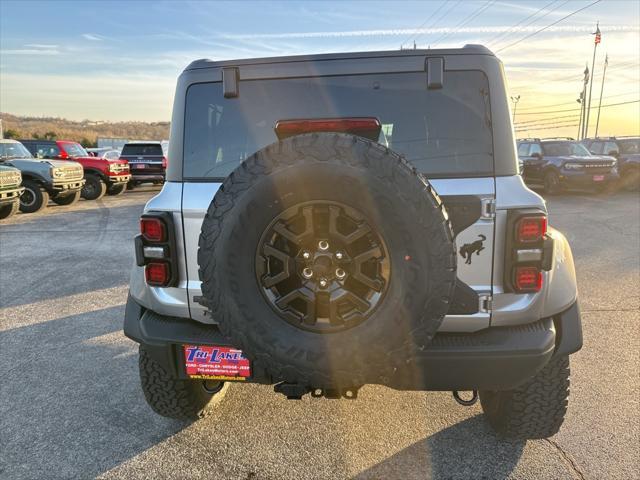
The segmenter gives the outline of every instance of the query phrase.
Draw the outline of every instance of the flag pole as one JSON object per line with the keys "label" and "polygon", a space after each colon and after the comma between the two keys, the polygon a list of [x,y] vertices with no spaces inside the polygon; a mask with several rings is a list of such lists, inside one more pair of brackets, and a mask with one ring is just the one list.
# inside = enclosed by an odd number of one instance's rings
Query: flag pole
{"label": "flag pole", "polygon": [[597,24],[596,32],[593,33],[595,36],[594,48],[592,64],[590,85],[589,90],[588,106],[585,124],[585,133],[583,138],[588,138],[588,132],[590,116],[590,112],[592,96],[593,81],[594,77],[595,61],[597,47],[601,40],[601,33],[599,29],[599,21]]}
{"label": "flag pole", "polygon": [[580,102],[580,115],[578,135],[577,139],[580,140],[584,137],[584,125],[585,121],[586,101],[586,87],[589,80],[589,74],[588,63],[585,66],[583,81],[583,88],[578,101]]}
{"label": "flag pole", "polygon": [[602,99],[604,86],[605,76],[608,64],[608,55],[606,55],[604,64],[602,80],[600,96],[598,110],[596,125],[595,132],[595,137],[599,136],[598,135],[599,122],[600,116]]}

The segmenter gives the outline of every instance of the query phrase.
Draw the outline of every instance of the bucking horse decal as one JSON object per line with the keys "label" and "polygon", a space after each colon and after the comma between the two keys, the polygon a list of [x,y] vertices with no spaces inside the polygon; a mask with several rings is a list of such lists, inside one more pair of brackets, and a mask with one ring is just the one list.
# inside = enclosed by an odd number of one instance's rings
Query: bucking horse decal
{"label": "bucking horse decal", "polygon": [[468,244],[463,245],[460,249],[459,252],[462,257],[465,258],[465,264],[472,264],[472,255],[474,254],[479,255],[484,248],[483,243],[486,239],[486,238],[483,234],[477,235],[480,239]]}

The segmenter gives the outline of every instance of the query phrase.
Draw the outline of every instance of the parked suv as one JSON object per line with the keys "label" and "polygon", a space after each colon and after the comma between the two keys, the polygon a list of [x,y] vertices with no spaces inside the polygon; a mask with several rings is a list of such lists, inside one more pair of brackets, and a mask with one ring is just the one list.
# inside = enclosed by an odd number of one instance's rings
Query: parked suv
{"label": "parked suv", "polygon": [[[501,62],[483,46],[468,46],[461,49],[349,53],[216,62],[196,60],[180,75],[174,103],[167,180],[161,192],[146,204],[135,243],[136,263],[132,270],[124,323],[124,334],[140,344],[140,379],[147,402],[158,413],[169,417],[197,418],[210,411],[225,382],[270,384],[287,398],[318,397],[355,399],[364,384],[379,384],[400,390],[453,390],[459,403],[471,404],[479,397],[489,422],[502,436],[540,438],[556,434],[564,419],[569,391],[569,355],[581,348],[582,338],[573,259],[568,242],[560,232],[548,226],[545,200],[527,188],[520,177]],[[457,392],[474,391],[468,403]]]}
{"label": "parked suv", "polygon": [[0,156],[0,219],[5,219],[17,213],[20,205],[20,196],[25,188],[21,186],[22,178],[20,171],[13,167],[4,165],[4,159]]}
{"label": "parked suv", "polygon": [[130,179],[129,164],[124,160],[109,160],[99,157],[91,156],[78,142],[59,140],[55,141],[39,140],[20,140],[36,158],[46,158],[66,160],[72,160],[81,164],[84,170],[85,184],[80,195],[87,200],[95,200],[101,198],[106,194],[117,195],[123,192]]}
{"label": "parked suv", "polygon": [[47,159],[34,159],[29,151],[18,141],[9,139],[1,139],[0,144],[0,158],[4,165],[15,167],[21,171],[22,179],[22,184],[24,191],[20,197],[20,210],[25,213],[31,213],[39,211],[46,207],[50,198],[59,205],[70,205],[78,201],[84,183],[82,166],[78,162]]}
{"label": "parked suv", "polygon": [[615,158],[609,156],[593,155],[580,143],[570,138],[551,138],[545,139],[529,138],[518,141],[518,155],[523,163],[523,175],[525,182],[529,185],[542,185],[546,193],[556,194],[567,188],[593,188],[602,189],[615,182],[619,179]]}
{"label": "parked suv", "polygon": [[590,152],[597,155],[608,155],[616,158],[618,162],[618,168],[622,186],[628,190],[636,190],[640,189],[640,137],[636,136],[626,137],[619,137],[595,138],[582,140]]}
{"label": "parked suv", "polygon": [[155,184],[163,183],[166,175],[167,161],[166,157],[163,152],[162,146],[160,142],[131,142],[124,145],[121,153],[120,158],[128,161],[131,167],[132,177],[130,184],[130,188],[145,182],[152,182]]}

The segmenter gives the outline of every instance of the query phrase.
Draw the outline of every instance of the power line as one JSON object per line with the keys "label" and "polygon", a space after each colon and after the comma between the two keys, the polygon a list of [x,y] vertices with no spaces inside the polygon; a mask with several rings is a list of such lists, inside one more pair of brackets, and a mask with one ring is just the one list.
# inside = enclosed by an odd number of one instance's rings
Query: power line
{"label": "power line", "polygon": [[495,53],[498,53],[512,47],[533,36],[538,34],[572,16],[602,1],[603,0],[595,0],[595,1],[586,6],[579,9],[546,26],[508,45],[497,50]]}
{"label": "power line", "polygon": [[[522,112],[521,115],[529,115],[546,114],[555,113],[574,112],[580,110],[580,108],[576,108],[572,109],[567,109],[551,111],[531,112]],[[612,104],[602,105],[602,107],[609,107],[628,104],[636,103],[640,102],[640,100],[636,100],[632,101],[622,102]]]}
{"label": "power line", "polygon": [[443,0],[443,1],[439,7],[429,15],[425,21],[417,27],[412,35],[406,40],[401,44],[401,49],[404,44],[409,42],[416,37],[416,36],[420,30],[421,29],[446,5],[447,1],[448,0]]}
{"label": "power line", "polygon": [[[552,104],[541,105],[525,107],[521,107],[520,110],[536,110],[541,108],[545,108],[559,106],[570,105],[574,105],[575,101],[573,102],[567,102]],[[617,97],[639,93],[636,91],[624,93],[619,94],[604,96],[603,99],[607,99]]]}
{"label": "power line", "polygon": [[516,130],[514,131],[517,133],[521,133],[531,131],[536,131],[555,130],[559,128],[571,128],[579,125],[578,123],[574,123],[572,124],[565,124],[546,127],[538,127]]}
{"label": "power line", "polygon": [[[521,23],[535,16],[557,1],[559,0],[554,0],[541,8],[525,19],[521,22],[511,27],[512,31],[504,32],[494,39],[491,43],[493,45],[497,45],[498,42],[503,41],[512,36],[516,33],[519,33],[514,29],[522,24]],[[553,12],[565,5],[570,0],[566,0],[565,2],[554,7],[545,12],[542,16],[538,18],[534,18],[529,22],[522,27],[525,28],[529,26],[535,22],[541,20]]]}
{"label": "power line", "polygon": [[[453,3],[449,3],[450,7],[446,10],[435,20],[426,28],[426,30],[430,30],[432,28],[439,22],[447,15],[458,5],[463,1],[461,0],[456,1],[458,2]],[[416,36],[416,40],[421,36],[424,34],[419,34]]]}
{"label": "power line", "polygon": [[482,13],[488,9],[497,0],[487,0],[487,1],[457,24],[451,31],[445,33],[436,39],[433,44],[435,46],[450,36],[454,34],[469,23],[476,18]]}
{"label": "power line", "polygon": [[515,126],[519,126],[529,124],[536,124],[542,122],[553,121],[557,121],[558,119],[567,118],[574,118],[580,115],[576,114],[571,114],[569,115],[564,115],[557,117],[549,117],[544,119],[528,120],[530,121],[521,122],[517,122],[516,121]]}

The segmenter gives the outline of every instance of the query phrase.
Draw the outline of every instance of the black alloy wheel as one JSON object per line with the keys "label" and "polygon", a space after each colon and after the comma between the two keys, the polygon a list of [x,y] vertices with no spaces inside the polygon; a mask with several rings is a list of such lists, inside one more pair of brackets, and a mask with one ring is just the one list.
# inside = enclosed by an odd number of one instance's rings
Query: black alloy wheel
{"label": "black alloy wheel", "polygon": [[290,207],[275,218],[262,235],[256,254],[256,276],[262,292],[268,303],[281,318],[298,328],[318,333],[333,333],[353,327],[367,319],[381,302],[389,283],[391,265],[387,248],[379,233],[375,231],[363,216],[353,208],[336,202],[314,201]]}

